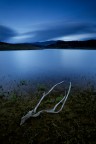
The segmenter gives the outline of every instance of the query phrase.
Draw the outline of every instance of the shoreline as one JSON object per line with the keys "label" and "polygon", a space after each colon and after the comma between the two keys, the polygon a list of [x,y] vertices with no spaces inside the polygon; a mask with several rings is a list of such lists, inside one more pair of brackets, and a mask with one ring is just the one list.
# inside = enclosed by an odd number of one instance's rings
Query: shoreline
{"label": "shoreline", "polygon": [[42,42],[28,43],[19,43],[11,44],[13,43],[0,42],[0,51],[3,50],[34,50],[49,49],[79,49],[84,50],[82,49],[89,50],[96,50],[96,40],[92,40],[80,41],[64,41],[58,40],[56,41],[46,41]]}
{"label": "shoreline", "polygon": [[30,49],[25,48],[27,49],[18,49],[20,48],[16,49],[18,48],[14,49],[9,48],[11,49],[3,49],[5,48],[1,49],[0,50],[1,51],[22,51],[27,50],[25,51],[29,50],[27,51],[33,50],[37,50],[35,51],[40,50],[96,50],[96,48],[77,48],[79,47],[75,48],[46,48],[42,47],[44,48],[36,48],[32,49],[34,48]]}
{"label": "shoreline", "polygon": [[[95,137],[96,129],[96,117],[95,119],[96,111],[96,96],[93,89],[89,89],[82,91],[78,90],[74,92],[71,90],[70,94],[64,108],[63,109],[59,114],[52,114],[44,113],[39,116],[39,117],[35,118],[31,118],[24,123],[24,125],[20,126],[21,117],[25,115],[28,111],[33,109],[40,98],[38,94],[33,100],[32,97],[31,97],[27,99],[15,97],[11,97],[10,99],[4,99],[0,97],[0,139],[2,143],[7,143],[5,144],[14,143],[21,143],[25,144],[30,143],[40,143],[38,144],[47,143],[45,144],[53,143],[57,143],[57,142],[61,144],[64,143],[72,144],[73,143],[90,143],[95,144],[96,142],[96,135]],[[40,104],[38,111],[41,110],[46,107],[47,109],[53,107],[55,103],[50,97],[46,97],[44,101]],[[52,92],[54,93],[52,95],[51,93],[51,98],[58,97],[58,99],[56,99],[56,101],[60,99],[60,97],[61,93]]]}

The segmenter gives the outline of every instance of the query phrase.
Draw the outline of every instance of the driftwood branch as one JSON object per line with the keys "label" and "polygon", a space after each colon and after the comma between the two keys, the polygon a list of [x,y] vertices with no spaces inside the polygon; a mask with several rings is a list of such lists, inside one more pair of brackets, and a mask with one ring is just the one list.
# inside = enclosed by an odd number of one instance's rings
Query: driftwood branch
{"label": "driftwood branch", "polygon": [[[28,112],[26,115],[21,118],[21,122],[20,125],[22,125],[25,121],[31,117],[36,117],[40,115],[41,113],[45,112],[50,113],[54,113],[55,114],[60,112],[63,108],[65,104],[70,93],[71,87],[71,81],[70,83],[67,94],[65,92],[65,95],[60,102],[57,103],[53,108],[53,109],[42,110],[38,112],[37,111],[36,113],[37,109],[44,98],[57,86],[63,83],[64,81],[61,82],[56,84],[46,93],[44,93],[42,97],[34,109]],[[57,111],[55,111],[56,109],[62,102],[61,108]]]}
{"label": "driftwood branch", "polygon": [[62,84],[64,81],[61,82],[56,84],[45,94],[45,92],[42,97],[36,106],[33,111],[34,111],[35,114],[36,112],[36,111],[42,101],[54,88],[58,85]]}

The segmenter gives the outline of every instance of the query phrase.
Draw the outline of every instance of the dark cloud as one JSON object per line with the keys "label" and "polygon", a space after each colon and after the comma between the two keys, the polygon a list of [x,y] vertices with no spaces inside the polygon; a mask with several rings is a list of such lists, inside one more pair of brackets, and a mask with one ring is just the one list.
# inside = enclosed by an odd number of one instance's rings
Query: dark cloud
{"label": "dark cloud", "polygon": [[66,24],[58,25],[55,26],[54,24],[54,27],[51,27],[44,29],[32,32],[25,33],[27,34],[25,35],[29,35],[30,38],[26,39],[27,40],[30,42],[31,41],[44,41],[60,37],[68,36],[69,35],[84,34],[96,34],[96,25],[89,24],[75,23],[70,23]]}
{"label": "dark cloud", "polygon": [[[20,34],[18,34],[13,30],[9,28],[4,26],[0,26],[0,41],[7,41],[15,43],[16,41],[16,43],[21,42],[33,42],[44,41],[56,39],[57,39],[61,37],[68,36],[72,35],[71,36],[83,34],[86,34],[86,39],[87,37],[87,33],[89,38],[91,38],[92,36],[92,34],[94,38],[94,35],[96,39],[96,24],[92,24],[72,23],[74,22],[66,23],[62,22],[62,24],[58,24],[58,23],[53,25],[53,24],[48,26],[48,24],[45,28],[45,25],[43,30],[43,28],[39,30],[31,31],[26,33]],[[89,35],[90,33],[91,35],[91,37]]]}
{"label": "dark cloud", "polygon": [[10,39],[11,38],[16,35],[16,32],[10,28],[2,25],[0,25],[0,41],[6,41]]}

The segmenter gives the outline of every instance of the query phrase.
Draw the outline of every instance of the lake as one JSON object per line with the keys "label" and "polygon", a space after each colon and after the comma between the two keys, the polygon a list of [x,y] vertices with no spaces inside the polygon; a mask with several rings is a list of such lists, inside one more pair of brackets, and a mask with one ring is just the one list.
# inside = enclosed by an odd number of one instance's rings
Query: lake
{"label": "lake", "polygon": [[28,81],[32,84],[31,82],[36,83],[43,83],[52,82],[53,84],[60,81],[65,80],[80,83],[84,84],[84,81],[88,80],[90,81],[94,81],[95,83],[96,77],[96,51],[94,50],[68,50],[54,49],[56,50],[50,49],[52,50],[49,49],[45,50],[33,50],[27,51],[29,50],[19,51],[0,51],[0,85],[2,85],[8,89],[9,85],[13,86],[14,81],[16,82],[22,80]]}

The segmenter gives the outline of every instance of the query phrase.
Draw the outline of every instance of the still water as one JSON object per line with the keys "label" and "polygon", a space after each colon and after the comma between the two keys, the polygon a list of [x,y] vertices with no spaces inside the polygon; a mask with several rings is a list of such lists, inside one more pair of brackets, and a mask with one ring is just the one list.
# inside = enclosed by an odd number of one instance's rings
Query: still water
{"label": "still water", "polygon": [[46,80],[48,79],[57,81],[62,80],[66,77],[68,77],[71,79],[73,76],[75,79],[76,75],[79,79],[82,76],[84,76],[88,78],[91,76],[95,79],[96,73],[96,51],[94,50],[60,50],[56,49],[54,50],[50,49],[52,50],[44,50],[20,51],[0,51],[0,84],[4,83],[2,84],[9,82],[7,81],[20,80],[37,80],[37,81],[41,79],[42,80]]}

